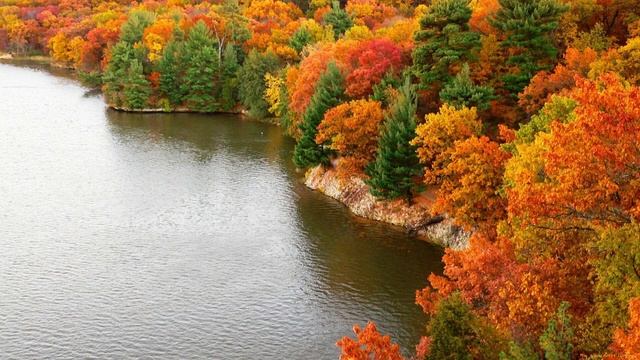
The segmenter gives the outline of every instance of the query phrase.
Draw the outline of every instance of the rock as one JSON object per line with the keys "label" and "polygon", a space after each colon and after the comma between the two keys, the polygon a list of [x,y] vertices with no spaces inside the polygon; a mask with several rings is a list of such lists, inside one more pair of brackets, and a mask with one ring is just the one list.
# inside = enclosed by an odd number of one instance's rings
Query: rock
{"label": "rock", "polygon": [[416,203],[410,206],[403,200],[384,201],[378,200],[368,192],[368,187],[360,177],[353,177],[347,180],[338,179],[335,169],[326,169],[322,166],[318,166],[307,171],[305,178],[305,185],[310,188],[321,192],[343,203],[356,215],[366,218],[391,224],[402,227],[421,238],[439,245],[458,249],[466,247],[468,243],[469,234],[455,225],[452,220],[443,215],[432,216],[430,208],[422,203]]}

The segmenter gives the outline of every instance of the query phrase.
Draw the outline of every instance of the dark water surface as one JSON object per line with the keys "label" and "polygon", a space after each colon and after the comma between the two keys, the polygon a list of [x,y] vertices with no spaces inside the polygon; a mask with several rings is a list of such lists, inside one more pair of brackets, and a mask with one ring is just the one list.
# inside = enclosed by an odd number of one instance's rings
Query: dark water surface
{"label": "dark water surface", "polygon": [[423,329],[425,320],[414,301],[414,290],[425,286],[427,273],[440,270],[440,250],[390,227],[353,217],[341,204],[304,188],[290,161],[293,142],[276,127],[230,116],[127,114],[107,110],[100,95],[93,94],[66,77],[55,76],[45,70],[0,64],[0,358],[133,358],[286,359],[331,359],[339,355],[334,341],[351,332],[352,324],[373,320],[403,346],[412,349]]}

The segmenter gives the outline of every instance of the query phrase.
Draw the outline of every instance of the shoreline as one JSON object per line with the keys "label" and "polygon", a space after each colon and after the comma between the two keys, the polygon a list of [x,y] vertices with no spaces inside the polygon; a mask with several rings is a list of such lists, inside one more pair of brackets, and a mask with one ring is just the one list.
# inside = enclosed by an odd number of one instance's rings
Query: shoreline
{"label": "shoreline", "polygon": [[[452,219],[441,215],[432,216],[428,201],[418,202],[409,207],[403,200],[394,200],[390,201],[378,200],[369,193],[368,188],[362,179],[355,176],[347,180],[338,179],[334,169],[327,169],[320,166],[306,170],[302,180],[304,185],[311,190],[319,192],[338,201],[349,209],[353,215],[363,218],[402,228],[408,233],[419,239],[436,245],[458,249],[465,248],[468,244],[469,234],[454,224]],[[204,112],[191,110],[185,107],[175,108],[168,111],[162,108],[127,109],[104,102],[108,109],[119,112],[147,114],[155,114],[160,113],[169,114],[173,113],[200,114],[222,114],[246,117],[252,121],[267,123],[280,126],[276,118],[266,118],[262,119],[249,117],[246,110],[240,107],[235,111],[228,111]],[[40,55],[30,56],[15,56],[5,53],[0,53],[0,60],[37,62],[57,68],[66,69],[77,75],[75,69],[57,64],[49,57]]]}
{"label": "shoreline", "polygon": [[377,199],[369,193],[368,187],[361,178],[354,176],[349,179],[339,179],[335,169],[318,166],[308,170],[304,177],[304,184],[309,188],[332,198],[340,202],[348,208],[353,215],[403,228],[407,233],[412,234],[418,238],[440,246],[456,249],[462,249],[467,247],[470,234],[454,224],[453,220],[445,215],[431,215],[431,208],[432,199],[422,195],[416,198],[415,204],[409,205],[402,199],[385,201]]}

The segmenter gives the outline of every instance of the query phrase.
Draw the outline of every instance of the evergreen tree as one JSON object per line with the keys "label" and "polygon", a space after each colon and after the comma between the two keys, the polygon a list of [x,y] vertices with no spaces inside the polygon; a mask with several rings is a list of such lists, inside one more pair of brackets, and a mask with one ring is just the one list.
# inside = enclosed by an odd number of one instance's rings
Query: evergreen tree
{"label": "evergreen tree", "polygon": [[433,3],[420,21],[420,29],[415,36],[416,45],[413,55],[415,75],[420,79],[421,87],[426,88],[451,81],[453,67],[474,59],[474,51],[480,47],[480,35],[470,30],[468,23],[472,13],[468,0],[438,0]]}
{"label": "evergreen tree", "polygon": [[332,9],[324,16],[323,20],[325,24],[332,26],[334,32],[334,36],[337,38],[343,35],[347,30],[353,26],[353,22],[350,16],[345,10],[340,7],[339,1],[334,1]]}
{"label": "evergreen tree", "polygon": [[292,126],[292,119],[291,114],[289,110],[289,96],[288,91],[286,86],[281,86],[279,90],[280,90],[279,98],[280,100],[279,105],[276,112],[280,114],[280,124],[283,129],[291,136],[293,131]]}
{"label": "evergreen tree", "polygon": [[345,90],[343,77],[335,63],[329,63],[325,72],[319,79],[315,92],[303,116],[303,121],[300,127],[302,135],[294,150],[294,156],[293,160],[296,166],[300,168],[305,168],[321,164],[327,164],[329,160],[329,151],[322,146],[316,143],[317,128],[324,117],[325,112],[331,108],[340,104]]}
{"label": "evergreen tree", "polygon": [[111,51],[111,58],[107,67],[103,75],[103,89],[107,102],[116,106],[125,106],[124,91],[124,81],[128,73],[129,67],[136,58],[136,55],[132,45],[124,41],[120,41],[114,45]]}
{"label": "evergreen tree", "polygon": [[134,44],[141,41],[144,33],[145,28],[152,24],[155,19],[155,15],[149,11],[139,10],[133,10],[128,16],[126,22],[122,26],[121,31],[120,40],[133,45]]}
{"label": "evergreen tree", "polygon": [[235,46],[231,45],[227,45],[224,52],[222,67],[222,74],[221,105],[222,109],[227,111],[232,109],[238,103],[238,71],[240,67],[238,60],[237,52]]}
{"label": "evergreen tree", "polygon": [[558,27],[558,20],[567,7],[555,0],[499,0],[500,8],[491,22],[494,27],[506,35],[506,39],[501,43],[502,47],[510,49],[513,54],[507,59],[507,63],[515,66],[517,72],[504,75],[503,80],[505,89],[515,96],[523,90],[537,71],[550,69],[555,62],[557,51],[550,34]]}
{"label": "evergreen tree", "polygon": [[401,79],[395,76],[391,73],[386,73],[379,83],[374,85],[372,89],[372,95],[369,97],[373,100],[378,101],[385,107],[390,106],[393,100],[393,97],[390,90],[395,89],[401,86]]}
{"label": "evergreen tree", "polygon": [[203,21],[199,21],[191,29],[185,42],[182,53],[180,66],[184,68],[184,73],[181,84],[181,87],[187,106],[193,110],[210,112],[218,109],[218,103],[214,92],[219,89],[219,65],[216,44],[212,37],[209,29]]}
{"label": "evergreen tree", "polygon": [[[146,80],[145,75],[147,72],[144,68],[146,56],[146,49],[142,46],[139,47],[133,46],[142,39],[144,29],[152,23],[154,19],[154,15],[149,12],[136,10],[131,13],[126,22],[122,25],[120,40],[115,44],[111,50],[111,58],[105,71],[102,78],[104,84],[103,88],[105,96],[108,102],[116,106],[131,107],[131,103],[128,99],[131,94],[135,99],[132,103],[138,105],[136,108],[140,108],[144,106],[148,97],[144,98],[144,93],[150,94],[150,83]],[[135,85],[129,77],[130,75],[135,77]],[[146,83],[147,89],[142,89],[139,87]],[[144,103],[140,105],[144,99]]]}
{"label": "evergreen tree", "polygon": [[492,87],[479,86],[474,84],[470,77],[470,70],[468,64],[465,63],[462,69],[451,82],[447,83],[439,93],[441,101],[457,108],[468,107],[475,107],[480,110],[487,110],[490,106],[489,102],[495,98]]}
{"label": "evergreen tree", "polygon": [[416,147],[410,144],[411,140],[415,137],[416,121],[416,97],[414,87],[407,78],[394,104],[387,114],[379,139],[376,160],[367,166],[366,173],[371,178],[366,181],[373,195],[380,198],[390,199],[403,196],[411,203],[413,192],[417,188],[415,178],[423,173],[416,152]]}
{"label": "evergreen tree", "polygon": [[270,52],[262,54],[254,49],[250,52],[238,73],[239,95],[240,100],[247,109],[250,115],[258,118],[267,116],[269,106],[263,97],[265,89],[264,77],[266,73],[275,73],[280,65],[279,57]]}
{"label": "evergreen tree", "polygon": [[296,31],[292,36],[290,42],[290,46],[294,49],[299,53],[304,49],[304,47],[311,43],[313,39],[311,32],[305,27],[302,27]]}
{"label": "evergreen tree", "polygon": [[125,97],[124,104],[128,109],[141,109],[145,107],[151,94],[151,88],[150,83],[145,76],[143,71],[143,67],[139,60],[135,59],[132,59],[127,70],[126,76],[123,80],[124,93]]}
{"label": "evergreen tree", "polygon": [[184,96],[180,84],[180,69],[181,67],[178,62],[180,55],[180,51],[181,43],[171,40],[166,46],[163,52],[163,55],[158,64],[158,71],[160,72],[159,87],[162,94],[167,97],[172,106],[178,106],[182,104]]}

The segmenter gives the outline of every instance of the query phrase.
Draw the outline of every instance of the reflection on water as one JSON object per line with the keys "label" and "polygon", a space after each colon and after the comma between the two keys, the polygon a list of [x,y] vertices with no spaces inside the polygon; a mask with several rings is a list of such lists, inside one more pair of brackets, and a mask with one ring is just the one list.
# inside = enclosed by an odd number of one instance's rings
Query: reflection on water
{"label": "reflection on water", "polygon": [[336,358],[334,342],[351,331],[352,324],[375,321],[406,348],[413,347],[423,329],[425,319],[413,301],[415,290],[425,285],[428,272],[439,271],[441,251],[393,228],[354,217],[341,205],[304,187],[290,160],[293,142],[276,127],[235,117],[185,114],[128,114],[107,110],[100,96],[92,95],[72,81],[43,71],[0,65],[0,193],[4,195],[0,205],[0,352],[11,357],[137,357],[242,359],[253,358]]}

